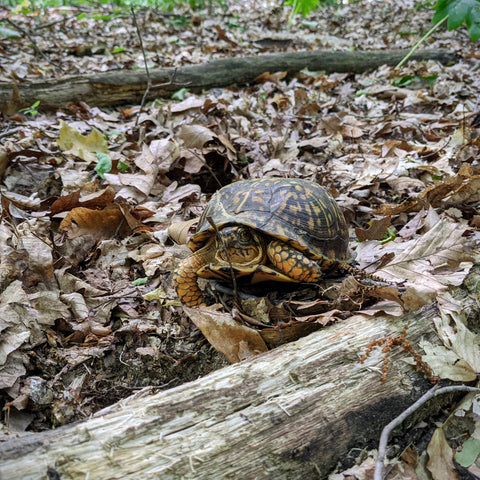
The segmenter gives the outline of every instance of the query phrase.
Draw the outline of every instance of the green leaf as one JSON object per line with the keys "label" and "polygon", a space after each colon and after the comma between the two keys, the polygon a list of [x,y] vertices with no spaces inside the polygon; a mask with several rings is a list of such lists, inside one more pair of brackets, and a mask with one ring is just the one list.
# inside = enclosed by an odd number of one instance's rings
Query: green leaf
{"label": "green leaf", "polygon": [[316,21],[309,21],[305,20],[300,24],[305,27],[313,30],[318,28],[318,22]]}
{"label": "green leaf", "polygon": [[412,84],[417,83],[423,83],[421,82],[428,83],[432,87],[439,74],[435,74],[430,76],[424,76],[406,75],[397,80],[393,81],[392,84],[394,86],[401,87],[405,87]]}
{"label": "green leaf", "polygon": [[178,100],[183,101],[185,96],[185,94],[190,90],[187,88],[181,88],[172,94],[171,98],[175,100]]}
{"label": "green leaf", "polygon": [[363,95],[367,95],[371,92],[368,90],[362,89],[364,90],[358,90],[355,94],[356,97],[359,97]]}
{"label": "green leaf", "polygon": [[422,77],[430,86],[434,86],[433,85],[437,79],[438,78],[438,74],[433,74],[435,75],[425,76],[427,77]]}
{"label": "green leaf", "polygon": [[456,462],[465,468],[469,468],[475,461],[480,454],[480,440],[475,438],[471,438],[464,442],[462,447],[462,451],[456,453],[455,458]]}
{"label": "green leaf", "polygon": [[448,16],[448,10],[449,2],[452,0],[439,0],[433,8],[437,11],[436,12],[433,17],[431,21],[432,24],[435,24],[442,20],[446,17]]}
{"label": "green leaf", "polygon": [[129,165],[121,161],[119,161],[117,165],[118,170],[123,173],[129,169]]}
{"label": "green leaf", "polygon": [[475,41],[480,38],[480,0],[439,0],[434,7],[436,11],[432,19],[432,23],[436,23],[448,16],[448,29],[451,30],[458,28],[464,23],[465,23],[469,31],[472,40]]}
{"label": "green leaf", "polygon": [[296,16],[299,12],[304,18],[310,13],[316,9],[320,0],[287,0],[282,4],[287,5],[292,5],[293,7],[291,16]]}
{"label": "green leaf", "polygon": [[37,109],[40,104],[40,100],[37,100],[36,102],[29,107],[19,109],[19,112],[32,115],[34,116],[38,114],[38,110]]}
{"label": "green leaf", "polygon": [[410,85],[414,82],[417,77],[412,75],[406,75],[401,78],[392,82],[392,85],[398,87],[404,87]]}
{"label": "green leaf", "polygon": [[476,41],[480,39],[480,1],[477,1],[477,6],[472,9],[472,13],[466,20],[466,24],[472,41]]}
{"label": "green leaf", "polygon": [[110,155],[104,154],[106,153],[97,152],[97,160],[98,160],[97,164],[95,168],[96,173],[103,179],[104,179],[104,174],[110,172],[112,167],[112,162],[109,156]]}
{"label": "green leaf", "polygon": [[389,228],[388,227],[384,236],[381,240],[380,243],[383,245],[391,241],[395,240],[396,236],[395,232],[391,229]]}
{"label": "green leaf", "polygon": [[15,30],[7,28],[7,27],[0,26],[0,37],[11,38],[17,38],[21,36],[20,33]]}
{"label": "green leaf", "polygon": [[110,14],[104,15],[93,15],[91,18],[95,20],[105,20],[105,21],[113,19],[116,17],[116,14],[114,13]]}
{"label": "green leaf", "polygon": [[142,277],[144,278],[139,278],[133,281],[132,283],[134,286],[138,286],[145,285],[147,283],[148,279],[148,277]]}

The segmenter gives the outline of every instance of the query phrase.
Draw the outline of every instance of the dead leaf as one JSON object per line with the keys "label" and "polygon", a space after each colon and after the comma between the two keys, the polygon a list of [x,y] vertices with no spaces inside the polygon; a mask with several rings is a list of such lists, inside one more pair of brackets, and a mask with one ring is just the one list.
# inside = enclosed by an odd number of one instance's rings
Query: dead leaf
{"label": "dead leaf", "polygon": [[202,125],[191,125],[182,125],[179,130],[177,134],[177,138],[183,141],[184,148],[203,148],[205,144],[213,140],[217,135],[208,128]]}
{"label": "dead leaf", "polygon": [[68,195],[60,197],[51,205],[50,210],[51,214],[55,215],[61,212],[69,211],[77,207],[82,207],[90,209],[99,209],[103,208],[114,200],[115,196],[115,191],[110,187],[105,188],[107,189],[81,197],[81,192],[77,191]]}
{"label": "dead leaf", "polygon": [[60,224],[60,228],[68,233],[70,239],[84,235],[91,235],[98,241],[114,237],[117,234],[123,237],[132,231],[124,221],[124,215],[117,204],[111,204],[100,210],[93,210],[83,207],[75,208],[69,212]]}
{"label": "dead leaf", "polygon": [[438,292],[433,289],[424,288],[422,289],[418,289],[414,287],[408,287],[406,291],[402,296],[403,305],[406,311],[416,311],[422,307],[430,304],[434,301],[436,297]]}
{"label": "dead leaf", "polygon": [[193,174],[199,173],[206,163],[203,155],[200,155],[193,151],[186,149],[182,149],[180,153],[181,158],[184,163],[184,170],[186,173]]}
{"label": "dead leaf", "polygon": [[11,97],[6,104],[2,105],[2,112],[4,116],[9,117],[13,115],[18,112],[21,107],[25,106],[22,100],[18,86],[17,78],[13,77],[13,81],[10,84],[12,88],[12,93]]}
{"label": "dead leaf", "polygon": [[198,97],[194,96],[190,96],[182,101],[176,104],[170,105],[170,111],[173,113],[178,113],[186,111],[192,109],[202,108],[204,104],[204,100]]}
{"label": "dead leaf", "polygon": [[[419,287],[424,287],[428,290],[441,290],[450,285],[460,285],[466,273],[465,269],[456,270],[462,262],[472,262],[473,251],[466,246],[466,240],[463,236],[467,226],[455,223],[443,219],[420,238],[395,245],[395,242],[390,242],[384,246],[387,251],[393,248],[396,254],[395,259],[377,274],[385,273],[390,274],[398,281],[408,280]],[[448,270],[435,272],[436,268],[448,265]]]}
{"label": "dead leaf", "polygon": [[398,232],[398,236],[406,240],[410,239],[423,227],[425,223],[426,211],[423,209],[418,212],[418,213],[414,215],[412,219],[404,225],[402,229]]}
{"label": "dead leaf", "polygon": [[198,223],[199,218],[195,218],[187,221],[173,223],[168,229],[168,233],[172,240],[179,244],[186,244],[190,233],[190,231],[195,224]]}
{"label": "dead leaf", "polygon": [[200,308],[200,309],[184,307],[185,311],[191,320],[202,332],[213,347],[218,351],[224,354],[231,363],[237,363],[251,356],[267,351],[268,349],[258,331],[242,325],[234,320],[231,315],[227,313],[223,313],[207,308]]}
{"label": "dead leaf", "polygon": [[158,139],[151,142],[149,146],[150,151],[154,159],[158,166],[158,173],[166,174],[171,168],[175,161],[179,158],[180,152],[180,148],[177,142],[173,139]]}
{"label": "dead leaf", "polygon": [[285,78],[287,74],[287,72],[277,72],[272,74],[269,72],[264,72],[256,77],[255,80],[258,83],[270,82],[277,83]]}
{"label": "dead leaf", "polygon": [[418,190],[425,190],[425,184],[422,180],[415,178],[405,176],[401,176],[387,179],[386,181],[393,191],[401,194],[410,192],[414,192]]}
{"label": "dead leaf", "polygon": [[47,285],[51,288],[54,288],[55,283],[54,276],[54,269],[53,262],[52,247],[48,242],[44,241],[35,234],[29,232],[21,237],[21,245],[28,253],[29,258],[28,263],[28,268],[25,270],[24,275],[25,282],[32,286],[41,283]]}
{"label": "dead leaf", "polygon": [[378,220],[374,219],[371,221],[369,226],[367,230],[356,228],[355,231],[358,240],[361,242],[368,240],[381,240],[384,236],[387,230],[391,223],[391,217],[387,216],[382,218]]}
{"label": "dead leaf", "polygon": [[164,192],[162,196],[162,201],[166,203],[168,202],[172,203],[182,201],[189,199],[196,200],[200,196],[201,190],[199,185],[191,184],[187,184],[179,186],[177,182],[173,182]]}
{"label": "dead leaf", "polygon": [[447,201],[458,204],[467,203],[471,203],[480,201],[480,176],[475,176],[465,181],[465,183],[455,190],[455,191]]}
{"label": "dead leaf", "polygon": [[341,132],[344,137],[355,138],[359,138],[364,135],[365,132],[361,129],[355,126],[346,124],[342,126]]}
{"label": "dead leaf", "polygon": [[[447,314],[440,310],[441,316],[434,319],[435,326],[438,334],[445,346],[455,352],[458,357],[466,361],[473,372],[480,373],[480,340],[478,335],[474,333],[466,327],[466,318],[465,313],[457,314],[453,313]],[[453,319],[454,326],[450,325]]]}
{"label": "dead leaf", "polygon": [[392,205],[384,204],[379,207],[374,213],[380,215],[388,215],[393,216],[398,215],[402,213],[407,213],[416,212],[425,207],[428,207],[425,201],[418,199],[410,199],[405,201],[404,201],[397,205]]}
{"label": "dead leaf", "polygon": [[422,361],[426,362],[431,368],[435,375],[443,379],[449,379],[453,381],[468,382],[474,381],[477,377],[476,373],[472,369],[470,365],[464,360],[459,358],[455,352],[443,346],[437,345],[433,345],[425,341],[418,344],[425,352],[422,356]]}
{"label": "dead leaf", "polygon": [[108,153],[108,145],[106,140],[102,134],[97,129],[93,129],[89,135],[84,136],[74,128],[62,121],[61,122],[61,126],[59,139],[57,141],[60,148],[64,151],[69,151],[74,155],[88,162],[96,162],[97,160],[96,153]]}
{"label": "dead leaf", "polygon": [[430,442],[427,448],[429,459],[427,463],[427,468],[431,473],[433,480],[456,480],[459,478],[453,462],[453,450],[447,443],[444,432],[442,428],[437,428],[434,433]]}
{"label": "dead leaf", "polygon": [[223,28],[219,25],[214,25],[214,27],[217,32],[219,39],[227,42],[234,46],[238,46],[236,45],[238,44],[231,39],[229,37]]}
{"label": "dead leaf", "polygon": [[464,180],[463,177],[450,177],[442,181],[435,181],[433,186],[428,187],[419,195],[419,199],[424,199],[430,205],[435,208],[438,207],[443,199],[450,195],[450,193],[458,189]]}

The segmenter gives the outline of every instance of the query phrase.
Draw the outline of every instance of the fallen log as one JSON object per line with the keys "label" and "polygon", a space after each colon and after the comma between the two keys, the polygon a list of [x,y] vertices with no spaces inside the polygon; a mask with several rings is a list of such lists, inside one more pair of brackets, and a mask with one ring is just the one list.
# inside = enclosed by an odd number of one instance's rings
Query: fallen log
{"label": "fallen log", "polygon": [[[305,68],[314,71],[358,73],[374,69],[384,64],[395,65],[407,54],[407,50],[338,52],[318,51],[301,51],[276,54],[219,59],[204,64],[175,68],[163,68],[150,71],[151,83],[158,86],[150,90],[146,100],[150,100],[160,97],[169,97],[180,88],[187,87],[195,93],[207,89],[232,85],[244,85],[253,83],[260,74],[267,72],[287,72],[290,76]],[[16,84],[0,82],[0,109],[4,112],[14,113],[18,108],[27,107],[39,100],[43,108],[66,106],[70,102],[82,101],[92,106],[104,106],[128,103],[139,103],[147,87],[147,77],[144,71],[117,70],[88,75],[76,76],[69,76],[55,80],[27,81]],[[456,58],[454,53],[440,50],[420,51],[411,56],[411,60],[435,60],[443,63],[454,62]]]}
{"label": "fallen log", "polygon": [[[98,413],[87,421],[15,439],[0,445],[0,478],[42,479],[46,478],[79,479],[200,479],[284,479],[325,478],[352,449],[375,446],[383,427],[431,387],[428,381],[404,361],[406,354],[398,347],[392,350],[388,381],[381,381],[383,354],[375,349],[363,364],[358,360],[371,340],[398,334],[405,328],[406,318],[385,317],[367,317],[358,315],[279,348],[217,371],[193,382],[159,393],[131,397]],[[432,319],[439,313],[432,305],[409,317],[408,338],[414,346],[420,338],[433,339]]]}

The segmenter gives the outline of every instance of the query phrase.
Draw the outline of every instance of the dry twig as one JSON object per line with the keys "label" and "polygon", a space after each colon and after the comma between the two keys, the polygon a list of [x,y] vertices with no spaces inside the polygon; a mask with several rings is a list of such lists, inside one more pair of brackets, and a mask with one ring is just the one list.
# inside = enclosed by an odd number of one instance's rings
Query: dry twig
{"label": "dry twig", "polygon": [[457,385],[440,388],[436,385],[428,391],[414,403],[388,424],[384,428],[381,434],[379,443],[377,459],[375,467],[374,480],[384,480],[384,464],[388,439],[392,431],[398,426],[411,414],[435,396],[446,393],[459,391],[472,392],[480,392],[480,388],[472,387],[464,385]]}
{"label": "dry twig", "polygon": [[214,230],[216,234],[216,238],[218,239],[219,245],[225,254],[225,256],[229,265],[231,276],[234,294],[235,302],[239,307],[240,301],[237,284],[235,272],[232,264],[228,249],[227,249],[219,232],[218,228],[210,216],[206,218]]}
{"label": "dry twig", "polygon": [[9,18],[5,18],[6,21],[12,26],[26,36],[31,42],[36,53],[40,55],[49,63],[53,65],[63,72],[64,70],[60,65],[50,60],[43,52],[38,46],[35,40],[31,34],[26,30],[19,26]]}
{"label": "dry twig", "polygon": [[[158,84],[152,85],[150,74],[149,72],[147,60],[145,52],[141,33],[138,24],[133,6],[132,5],[131,10],[134,23],[136,28],[144,61],[145,67],[145,71],[147,79],[147,88],[145,89],[137,115],[135,126],[139,126],[138,125],[139,118],[144,106],[147,96],[151,89],[158,88],[165,86],[174,84],[176,76],[177,70],[175,69],[172,75],[168,81]],[[187,83],[178,85],[187,85]]]}

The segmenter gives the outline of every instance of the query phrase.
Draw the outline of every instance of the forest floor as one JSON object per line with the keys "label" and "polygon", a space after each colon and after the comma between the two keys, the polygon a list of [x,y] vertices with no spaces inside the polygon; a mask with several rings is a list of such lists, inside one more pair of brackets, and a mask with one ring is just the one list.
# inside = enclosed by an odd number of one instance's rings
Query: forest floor
{"label": "forest floor", "polygon": [[[289,307],[292,324],[318,328],[354,313],[399,315],[435,302],[447,324],[466,320],[462,306],[454,303],[448,290],[463,283],[474,262],[473,242],[478,243],[480,184],[479,150],[480,52],[464,27],[450,32],[442,26],[428,39],[423,48],[448,50],[458,55],[457,63],[409,62],[399,69],[385,66],[364,74],[303,72],[290,79],[281,72],[267,72],[251,85],[220,88],[193,95],[184,84],[171,99],[160,98],[144,106],[132,105],[104,108],[77,102],[52,110],[36,104],[17,112],[1,113],[0,156],[2,222],[0,226],[0,400],[4,415],[0,430],[3,439],[78,421],[142,388],[167,389],[199,377],[228,364],[220,345],[212,346],[184,312],[172,287],[172,271],[189,250],[170,241],[167,228],[174,222],[198,217],[215,190],[236,180],[266,177],[297,177],[319,182],[335,196],[351,227],[351,248],[358,266],[394,282],[405,282],[406,292],[400,298],[387,291],[370,297],[327,284],[293,289],[257,287],[254,293],[274,305],[303,305],[302,313]],[[134,19],[128,10],[40,9],[28,12],[0,6],[0,82],[20,82],[116,70],[166,67],[196,64],[219,58],[303,50],[369,50],[410,49],[431,26],[432,11],[413,2],[360,2],[339,8],[328,7],[288,24],[289,9],[251,1],[205,10],[164,12],[148,9],[135,11],[145,54],[144,59]],[[447,368],[435,363],[436,377],[469,381],[480,363],[478,345],[456,355]],[[217,289],[206,294],[210,303],[221,300],[226,311],[232,306],[232,294]],[[475,359],[465,377],[451,370],[463,355]],[[264,318],[258,299],[248,314]],[[276,321],[269,317],[266,338],[278,329]],[[424,359],[435,359],[441,354],[429,350]],[[333,288],[334,295],[318,295]]]}

